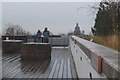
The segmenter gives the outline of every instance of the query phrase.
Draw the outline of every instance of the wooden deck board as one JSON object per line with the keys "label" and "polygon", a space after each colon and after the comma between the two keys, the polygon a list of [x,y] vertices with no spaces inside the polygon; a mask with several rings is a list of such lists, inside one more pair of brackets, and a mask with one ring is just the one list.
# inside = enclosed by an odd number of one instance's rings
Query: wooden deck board
{"label": "wooden deck board", "polygon": [[59,70],[60,64],[60,60],[58,60],[55,70],[53,77],[53,78],[57,78],[57,77]]}
{"label": "wooden deck board", "polygon": [[46,60],[46,61],[19,61],[22,59],[20,59],[18,54],[9,54],[11,55],[5,54],[3,55],[2,60],[3,64],[2,65],[3,78],[11,78],[11,79],[12,80],[12,78],[17,78],[17,79],[22,78],[29,78],[29,80],[32,79],[30,80],[35,80],[36,77],[36,79],[39,78],[47,78],[45,79],[50,78],[77,78],[76,70],[75,67],[73,59],[71,55],[71,53],[69,49],[67,48],[52,48],[52,51],[51,56],[52,56],[50,61]]}
{"label": "wooden deck board", "polygon": [[48,76],[49,76],[51,71],[52,71],[53,66],[55,62],[55,58],[52,58],[50,64],[47,69],[43,76],[43,78],[48,78]]}
{"label": "wooden deck board", "polygon": [[59,71],[58,78],[62,78],[63,74],[63,69],[64,63],[62,58],[60,67]]}
{"label": "wooden deck board", "polygon": [[67,54],[67,50],[63,50],[65,51],[61,54],[65,56],[63,56],[64,61],[63,74],[63,78],[68,78],[68,74],[67,71],[68,73],[67,64],[67,58],[68,58]]}

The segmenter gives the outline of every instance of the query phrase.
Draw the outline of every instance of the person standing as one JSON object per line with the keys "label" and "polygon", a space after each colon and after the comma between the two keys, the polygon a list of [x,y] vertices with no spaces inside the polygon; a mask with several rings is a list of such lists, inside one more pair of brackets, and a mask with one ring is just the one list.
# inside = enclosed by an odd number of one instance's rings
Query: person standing
{"label": "person standing", "polygon": [[44,43],[48,43],[49,41],[49,32],[46,27],[43,32],[43,38],[44,36],[43,41]]}
{"label": "person standing", "polygon": [[36,35],[36,42],[38,42],[42,43],[42,36],[41,38],[42,34],[40,30],[39,29]]}

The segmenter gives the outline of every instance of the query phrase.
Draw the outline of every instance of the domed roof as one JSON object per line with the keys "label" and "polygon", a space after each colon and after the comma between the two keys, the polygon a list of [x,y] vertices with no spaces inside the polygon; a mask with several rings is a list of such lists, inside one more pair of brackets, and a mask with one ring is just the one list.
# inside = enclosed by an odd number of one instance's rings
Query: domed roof
{"label": "domed roof", "polygon": [[80,35],[81,31],[80,32],[80,27],[79,27],[77,22],[75,27],[74,34],[76,35]]}

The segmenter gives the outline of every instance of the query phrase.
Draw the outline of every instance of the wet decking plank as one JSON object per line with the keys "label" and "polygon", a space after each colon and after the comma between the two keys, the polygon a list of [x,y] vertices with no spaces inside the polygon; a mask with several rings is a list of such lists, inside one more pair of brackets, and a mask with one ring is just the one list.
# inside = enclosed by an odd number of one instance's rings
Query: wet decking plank
{"label": "wet decking plank", "polygon": [[30,61],[29,62],[21,61],[20,60],[20,55],[18,54],[12,55],[6,54],[6,57],[4,54],[2,59],[3,61],[2,70],[3,74],[3,78],[29,78],[29,80],[32,79],[30,80],[35,80],[35,78],[47,78],[45,79],[50,78],[77,78],[76,70],[75,67],[74,62],[72,58],[70,50],[67,48],[52,48],[52,52],[51,54],[52,56],[50,62],[49,60],[43,61],[32,61],[34,62]]}
{"label": "wet decking plank", "polygon": [[22,77],[24,78],[29,78],[27,77],[32,78],[30,76],[33,72],[33,70],[35,70],[37,64],[33,64],[28,70],[28,72],[27,70],[25,74],[27,74]]}
{"label": "wet decking plank", "polygon": [[48,78],[52,78],[54,74],[56,66],[57,66],[57,59],[54,64],[52,69]]}
{"label": "wet decking plank", "polygon": [[2,72],[5,73],[3,72],[8,72],[9,70],[13,68],[19,64],[21,63],[18,61],[12,64],[5,63],[7,64],[9,64],[3,67],[2,68]]}
{"label": "wet decking plank", "polygon": [[57,78],[58,72],[59,72],[60,64],[60,60],[58,60],[55,70],[53,77],[53,78]]}
{"label": "wet decking plank", "polygon": [[45,72],[48,65],[48,63],[47,61],[41,71],[41,76],[40,74],[38,78],[43,78],[43,76]]}
{"label": "wet decking plank", "polygon": [[44,67],[46,64],[45,62],[44,64],[40,65],[40,67],[32,78],[37,78],[41,75],[39,74],[42,74],[42,71]]}
{"label": "wet decking plank", "polygon": [[52,69],[55,62],[55,58],[52,57],[51,60],[50,64],[49,62],[45,72],[42,76],[42,78],[46,78],[46,80],[49,76]]}
{"label": "wet decking plank", "polygon": [[68,78],[72,78],[71,68],[70,65],[70,61],[68,57]]}
{"label": "wet decking plank", "polygon": [[20,59],[21,58],[16,58],[18,59],[15,59],[11,61],[7,62],[9,61],[5,61],[1,60],[3,61],[1,62],[5,64],[2,64],[2,67],[6,68],[4,67],[8,67],[9,64],[10,66],[12,61],[12,65],[13,64],[19,61]]}
{"label": "wet decking plank", "polygon": [[59,68],[58,78],[62,78],[63,74],[63,70],[64,62],[62,58],[61,62],[60,69]]}
{"label": "wet decking plank", "polygon": [[11,55],[6,55],[6,57],[3,56],[5,55],[2,55],[3,59],[4,60],[9,61],[11,59],[16,57],[17,56],[19,55],[17,54],[9,54]]}
{"label": "wet decking plank", "polygon": [[27,64],[23,64],[25,65],[21,64],[21,66],[16,73],[16,74],[13,75],[12,78],[20,78],[21,75],[21,77],[25,74],[25,70],[29,70],[27,68],[30,66]]}
{"label": "wet decking plank", "polygon": [[[15,78],[16,74],[17,76],[19,72],[20,75],[20,72],[23,67],[19,66],[18,68],[10,73],[9,76],[6,76],[10,78]],[[25,64],[24,66],[26,66]]]}
{"label": "wet decking plank", "polygon": [[68,74],[67,71],[68,73],[67,65],[67,61],[68,56],[67,55],[67,51],[65,49],[64,53],[66,53],[64,56],[64,64],[65,64],[63,69],[63,78],[68,78]]}
{"label": "wet decking plank", "polygon": [[2,73],[4,74],[3,77],[5,77],[6,76],[18,67],[20,66],[20,63],[14,67],[13,68],[8,70],[8,71]]}
{"label": "wet decking plank", "polygon": [[31,68],[31,64],[29,64],[23,67],[25,68],[21,69],[23,70],[19,72],[18,75],[15,76],[15,78],[25,78],[23,77],[28,75],[26,74],[29,69]]}

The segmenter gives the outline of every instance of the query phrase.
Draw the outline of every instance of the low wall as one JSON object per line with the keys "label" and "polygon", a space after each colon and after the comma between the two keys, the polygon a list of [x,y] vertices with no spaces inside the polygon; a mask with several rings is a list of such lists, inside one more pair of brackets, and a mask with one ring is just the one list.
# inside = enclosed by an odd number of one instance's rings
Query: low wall
{"label": "low wall", "polygon": [[[119,59],[118,54],[118,52],[109,48],[105,47],[101,45],[96,44],[92,42],[90,42],[86,40],[79,38],[75,36],[72,36],[70,40],[70,44],[72,53],[74,59],[76,64],[76,69],[81,67],[81,66],[85,66],[81,69],[82,71],[77,70],[79,71],[77,71],[80,78],[83,77],[85,77],[84,75],[88,75],[90,72],[90,70],[86,69],[86,67],[85,61],[90,63],[86,63],[91,65],[86,66],[89,67],[92,66],[91,71],[91,74],[93,74],[92,78],[93,77],[97,78],[101,77],[101,78],[103,77],[104,78],[106,77],[110,79],[116,78],[117,80],[119,76],[118,57]],[[82,56],[84,62],[82,63],[81,64],[80,58],[81,60],[81,56]],[[82,75],[84,72],[85,71],[87,72],[82,76]],[[78,61],[77,59],[76,61],[77,58],[74,58],[76,56],[78,57]],[[80,67],[77,67],[78,64]],[[92,70],[93,67],[94,70]],[[87,78],[89,77],[87,76],[86,76]],[[81,55],[86,55],[84,56]]]}
{"label": "low wall", "polygon": [[51,45],[48,43],[40,43],[28,42],[30,43],[26,43],[22,44],[21,51],[20,55],[21,53],[21,59],[24,60],[44,60],[49,59],[50,61],[51,57]]}
{"label": "low wall", "polygon": [[[53,46],[68,46],[69,44],[69,37],[67,36],[53,35],[54,36],[50,36],[49,39],[49,43]],[[6,40],[6,37],[10,38],[8,39],[11,40],[23,40],[24,43],[29,42],[35,42],[35,36],[33,35],[29,35],[31,36],[2,36],[2,40]]]}
{"label": "low wall", "polygon": [[68,46],[69,44],[69,37],[67,36],[62,36],[60,37],[50,37],[49,39],[49,43],[53,46]]}
{"label": "low wall", "polygon": [[101,78],[101,77],[93,67],[92,68],[91,62],[88,56],[83,52],[79,46],[74,43],[74,41],[70,40],[70,44],[71,50],[75,64],[77,73],[78,74],[78,78]]}
{"label": "low wall", "polygon": [[3,40],[2,43],[2,50],[3,54],[7,54],[5,53],[11,54],[16,53],[20,53],[21,49],[21,44],[24,42],[21,40]]}

